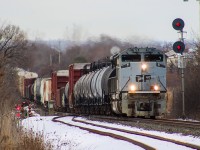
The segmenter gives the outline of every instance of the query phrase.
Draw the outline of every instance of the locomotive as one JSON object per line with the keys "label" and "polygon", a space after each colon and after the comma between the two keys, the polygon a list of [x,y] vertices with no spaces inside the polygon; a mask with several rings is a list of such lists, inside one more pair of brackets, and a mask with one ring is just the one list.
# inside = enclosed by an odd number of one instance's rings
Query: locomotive
{"label": "locomotive", "polygon": [[[58,75],[54,80],[56,73],[59,74],[59,71],[52,73],[51,84],[51,97],[45,100],[41,100],[42,103],[54,100],[54,108],[57,109],[61,108],[68,112],[82,113],[99,114],[109,114],[114,113],[120,115],[139,117],[148,117],[164,116],[166,111],[166,68],[167,56],[161,51],[154,48],[139,48],[135,47],[126,49],[110,57],[91,63],[79,63],[71,64],[66,74]],[[35,85],[33,84],[36,90],[39,84],[42,88],[46,86],[41,86],[41,79],[35,81]],[[44,95],[45,89],[37,91],[38,95]],[[40,81],[40,84],[36,83]],[[62,86],[57,86],[62,84]]]}

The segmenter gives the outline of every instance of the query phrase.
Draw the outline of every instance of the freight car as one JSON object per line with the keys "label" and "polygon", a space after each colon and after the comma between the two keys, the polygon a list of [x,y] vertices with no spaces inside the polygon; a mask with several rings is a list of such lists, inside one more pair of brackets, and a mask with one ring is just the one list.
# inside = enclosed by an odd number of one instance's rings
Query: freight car
{"label": "freight car", "polygon": [[60,71],[56,71],[52,73],[51,78],[52,79],[51,86],[51,96],[52,100],[54,100],[55,101],[54,106],[55,110],[64,110],[65,108],[65,102],[62,102],[62,98],[64,91],[63,87],[64,88],[65,87],[69,80],[69,71],[67,70],[58,70]]}

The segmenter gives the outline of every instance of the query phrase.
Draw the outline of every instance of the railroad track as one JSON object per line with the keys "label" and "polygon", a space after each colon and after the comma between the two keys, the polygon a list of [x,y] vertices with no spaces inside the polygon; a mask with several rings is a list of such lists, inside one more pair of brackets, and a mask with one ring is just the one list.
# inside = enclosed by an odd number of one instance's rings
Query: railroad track
{"label": "railroad track", "polygon": [[156,149],[148,145],[137,141],[123,136],[107,132],[97,130],[84,127],[76,125],[75,125],[61,121],[57,120],[59,118],[63,118],[61,117],[56,117],[51,121],[56,122],[57,122],[71,126],[77,127],[83,130],[89,131],[89,132],[105,136],[107,136],[117,139],[132,143],[133,144],[138,146],[147,150],[156,150]]}
{"label": "railroad track", "polygon": [[100,116],[89,116],[89,118],[101,119],[106,120],[123,121],[131,122],[144,123],[149,123],[153,124],[152,123],[160,125],[163,125],[174,126],[188,128],[196,129],[200,129],[200,122],[183,121],[178,120],[164,119],[150,119],[134,118],[120,117],[116,117]]}
{"label": "railroad track", "polygon": [[[114,127],[110,127],[103,125],[93,123],[86,121],[80,120],[75,117],[73,117],[72,121],[77,123],[86,124],[92,126],[115,131],[132,135],[141,136],[156,140],[173,143],[174,144],[178,145],[183,146],[194,149],[200,149],[200,146],[188,143],[181,142],[176,140],[166,138],[154,135],[144,133],[133,131],[122,129],[121,129]],[[151,150],[156,149],[150,145],[145,144],[140,141],[133,140],[132,138],[128,138],[124,136],[108,132],[96,130],[97,129],[91,129],[91,127],[84,127],[77,125],[72,124],[57,120],[58,118],[62,118],[61,117],[57,117],[53,119],[54,122],[58,122],[63,123],[67,125],[78,127],[81,129],[86,130],[90,132],[106,136],[114,137],[112,138],[123,140],[132,143],[132,144],[137,145],[145,149]]]}

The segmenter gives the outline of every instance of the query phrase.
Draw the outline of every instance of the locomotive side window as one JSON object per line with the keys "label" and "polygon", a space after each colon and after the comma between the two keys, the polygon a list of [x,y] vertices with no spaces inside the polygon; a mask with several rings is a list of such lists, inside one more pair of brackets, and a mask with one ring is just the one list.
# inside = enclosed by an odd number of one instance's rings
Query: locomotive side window
{"label": "locomotive side window", "polygon": [[163,60],[163,55],[157,54],[145,54],[144,57],[144,61],[149,62],[162,62]]}
{"label": "locomotive side window", "polygon": [[140,62],[141,60],[141,55],[122,55],[122,62]]}

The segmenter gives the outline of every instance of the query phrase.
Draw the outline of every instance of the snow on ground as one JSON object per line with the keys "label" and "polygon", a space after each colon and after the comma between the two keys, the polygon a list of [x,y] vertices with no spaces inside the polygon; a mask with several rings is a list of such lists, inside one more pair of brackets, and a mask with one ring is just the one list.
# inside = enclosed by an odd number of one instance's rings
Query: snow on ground
{"label": "snow on ground", "polygon": [[32,117],[22,120],[22,124],[26,130],[30,131],[31,130],[37,133],[42,133],[44,138],[45,142],[49,142],[53,145],[55,150],[66,150],[70,149],[75,150],[104,150],[108,149],[113,150],[120,150],[124,149],[126,150],[130,149],[139,150],[143,149],[130,143],[111,138],[110,137],[102,136],[85,131],[75,127],[71,127],[60,123],[55,123],[51,121],[53,117]]}
{"label": "snow on ground", "polygon": [[[44,138],[45,142],[50,142],[54,147],[54,149],[65,150],[69,149],[78,150],[105,150],[103,149],[120,150],[124,149],[127,150],[131,149],[138,150],[142,148],[124,141],[114,139],[110,137],[94,134],[84,130],[82,130],[76,127],[72,127],[59,123],[55,123],[51,121],[53,117],[31,117],[24,120],[23,119],[22,124],[26,130],[31,130],[37,133],[42,133]],[[152,134],[181,141],[190,143],[200,145],[200,138],[196,138],[191,136],[183,136],[180,134],[168,134],[163,132],[151,131],[115,124],[98,122],[98,124],[102,124],[102,125],[125,129],[135,131]],[[157,149],[167,149],[165,150],[173,149],[182,149],[180,150],[188,149],[187,147],[181,146],[177,148],[175,144],[172,144],[168,142],[160,142],[156,140],[152,140],[148,138],[140,136],[127,134],[112,130],[104,129],[98,127],[90,126],[92,129],[97,129],[103,131],[108,131],[113,133],[122,135],[135,140],[142,141],[146,143],[151,145]],[[89,126],[81,123],[76,123],[71,121],[72,117],[63,117],[63,118],[56,119],[72,124],[80,125],[84,127],[88,127]],[[76,119],[86,120],[85,118],[80,118],[80,117]],[[95,122],[87,120],[88,122]]]}

